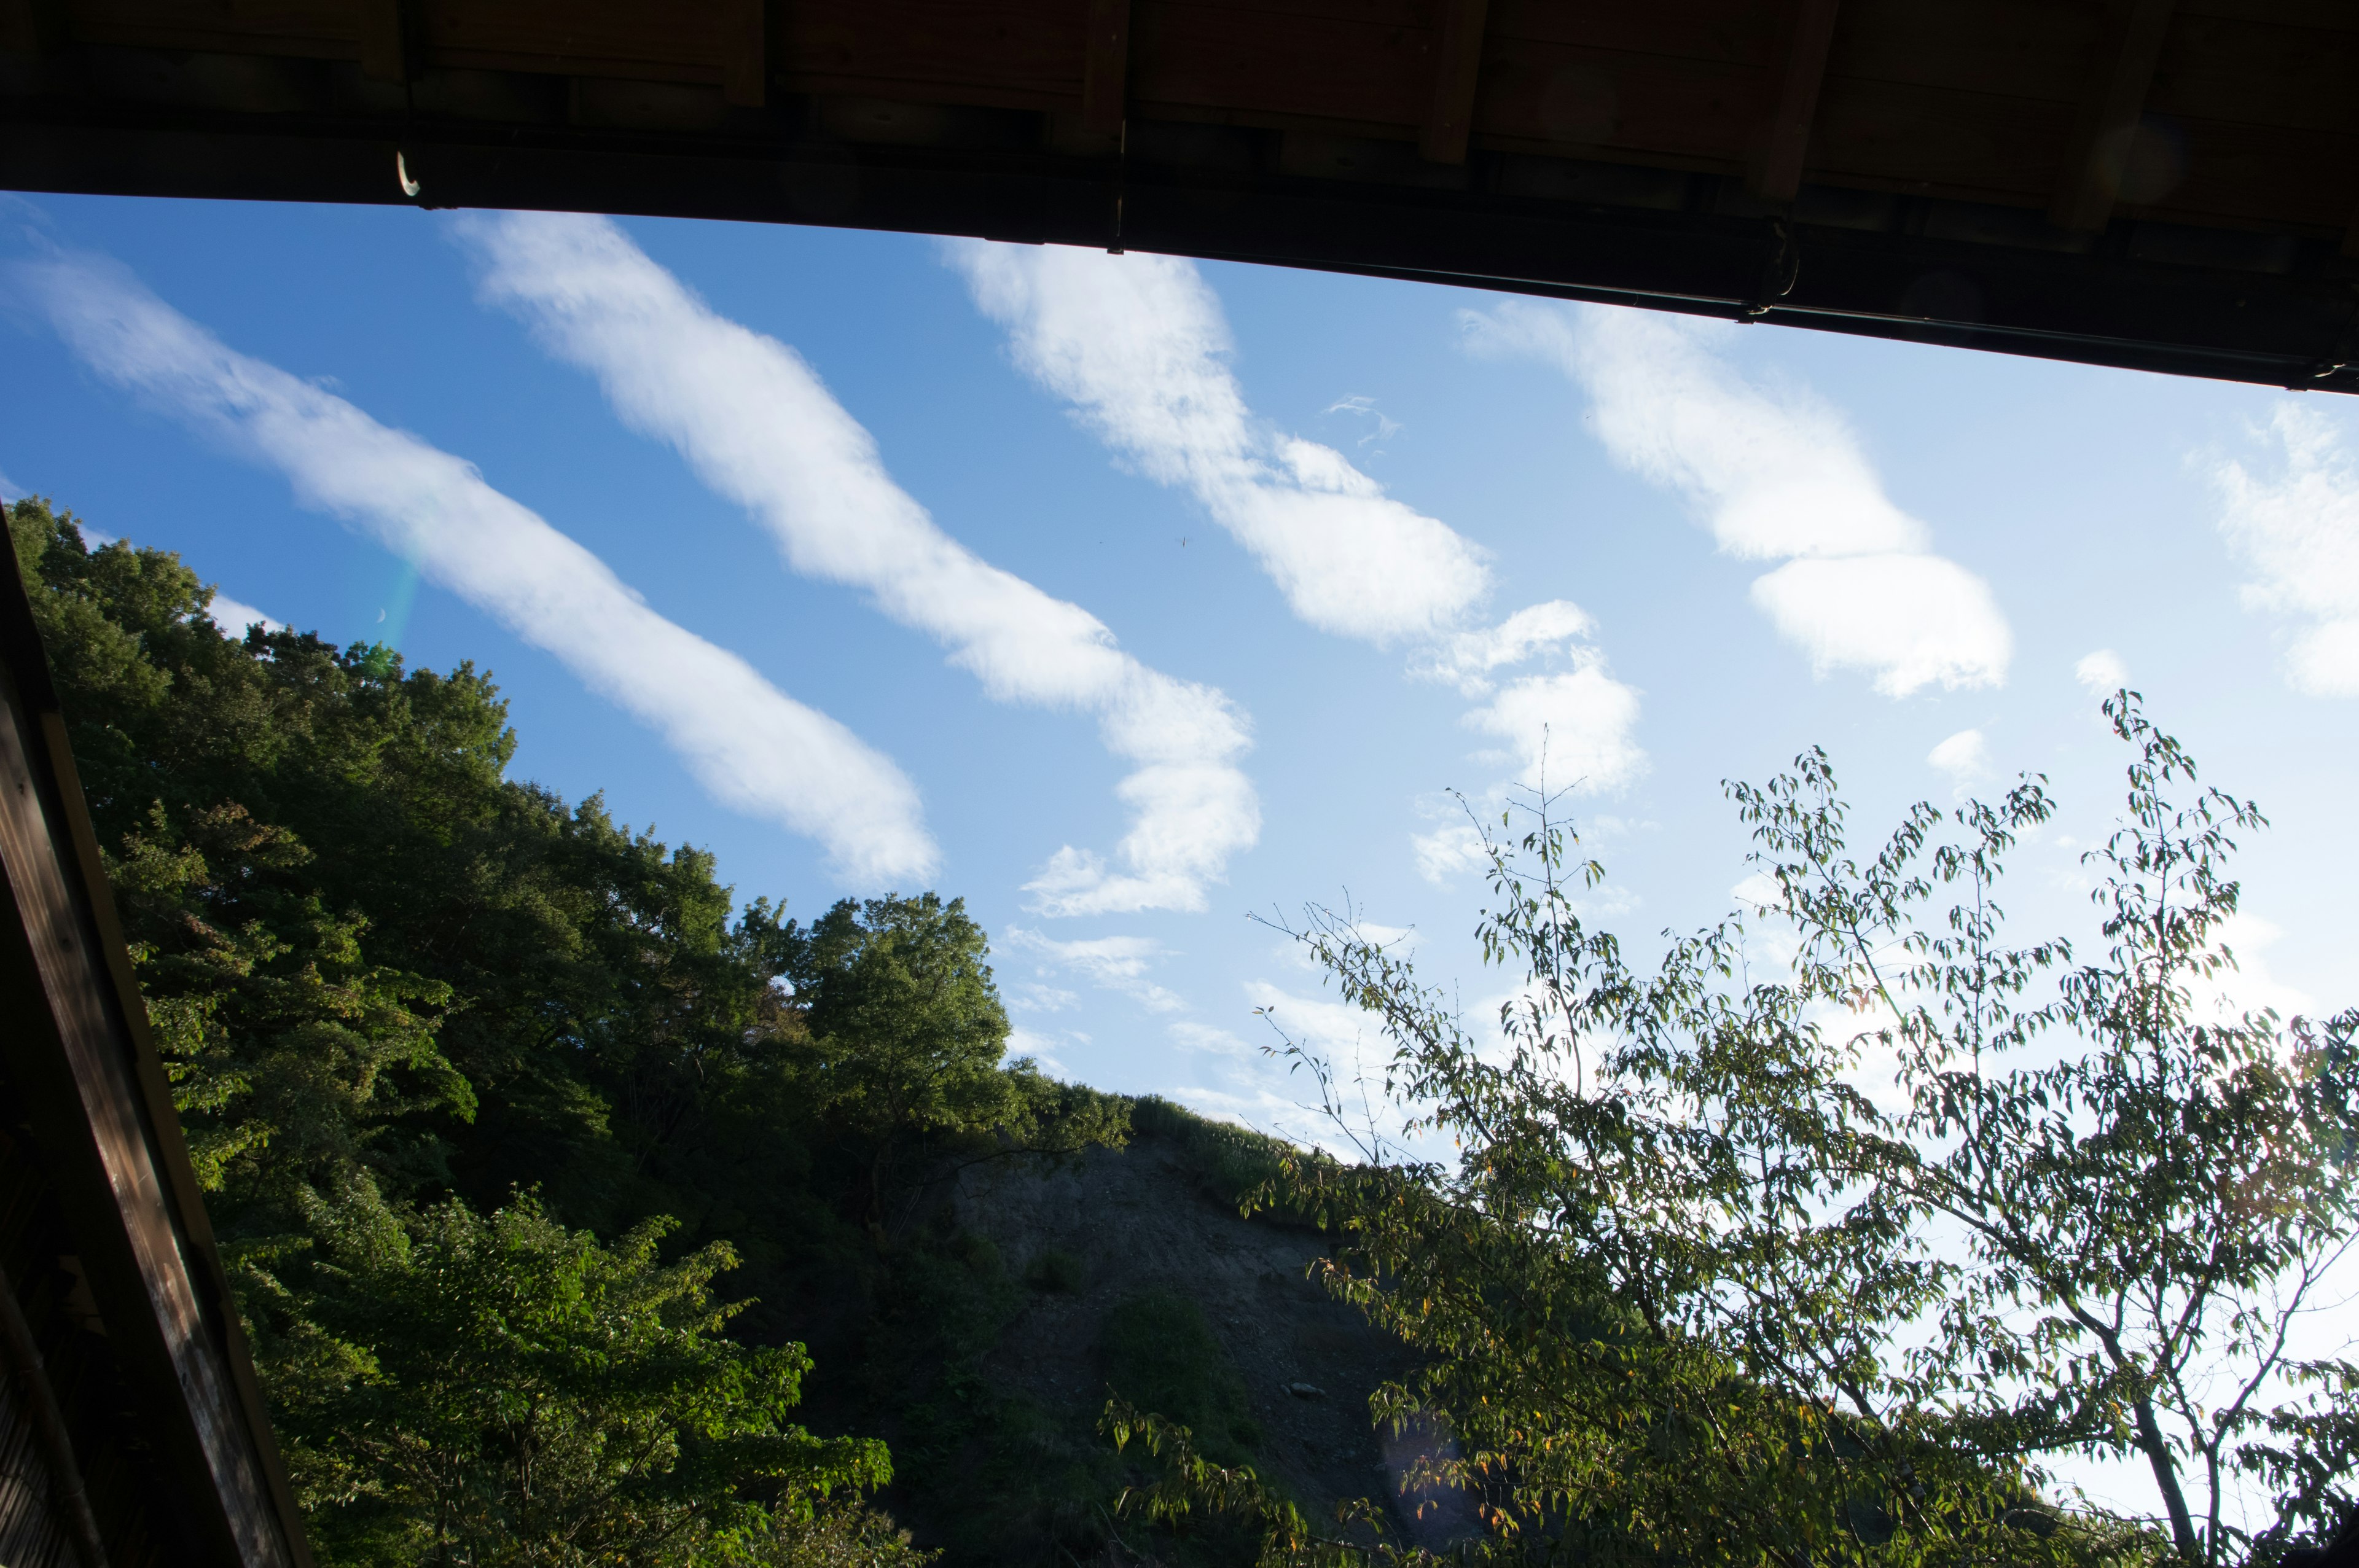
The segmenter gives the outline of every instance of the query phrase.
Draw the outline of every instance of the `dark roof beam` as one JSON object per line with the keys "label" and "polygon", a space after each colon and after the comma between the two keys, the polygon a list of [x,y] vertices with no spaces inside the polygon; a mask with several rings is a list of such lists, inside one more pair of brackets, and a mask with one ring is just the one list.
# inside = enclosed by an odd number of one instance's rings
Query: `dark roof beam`
{"label": "dark roof beam", "polygon": [[1833,38],[1839,0],[1796,0],[1788,15],[1785,39],[1769,114],[1746,171],[1753,194],[1773,201],[1791,201],[1798,192]]}
{"label": "dark roof beam", "polygon": [[1112,135],[1122,132],[1126,115],[1126,81],[1128,59],[1130,0],[1089,0],[1088,31],[1085,37],[1082,125],[1085,131]]}
{"label": "dark roof beam", "polygon": [[2060,228],[2079,232],[2100,232],[2107,225],[2120,191],[2171,15],[2173,0],[2116,0],[2087,82],[2072,140],[2051,201],[2049,220]]}
{"label": "dark roof beam", "polygon": [[760,109],[765,103],[768,72],[766,20],[766,0],[725,0],[723,42],[723,98],[725,104]]}
{"label": "dark roof beam", "polygon": [[1456,165],[1465,162],[1478,87],[1489,0],[1440,0],[1435,64],[1435,89],[1431,114],[1420,137],[1420,152],[1426,160],[1439,164]]}

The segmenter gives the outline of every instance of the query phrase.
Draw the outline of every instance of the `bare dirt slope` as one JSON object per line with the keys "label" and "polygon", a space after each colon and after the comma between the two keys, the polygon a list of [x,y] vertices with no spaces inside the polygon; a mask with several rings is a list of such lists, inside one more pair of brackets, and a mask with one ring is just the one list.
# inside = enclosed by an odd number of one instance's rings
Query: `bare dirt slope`
{"label": "bare dirt slope", "polygon": [[959,1228],[994,1243],[1012,1273],[1039,1275],[1044,1256],[1061,1252],[1079,1261],[1078,1280],[1065,1268],[1065,1289],[1032,1290],[984,1359],[984,1374],[995,1384],[1078,1422],[1092,1419],[1111,1393],[1101,1343],[1109,1313],[1145,1292],[1168,1291],[1195,1300],[1243,1379],[1262,1438],[1254,1461],[1265,1476],[1283,1483],[1314,1520],[1331,1520],[1341,1498],[1384,1498],[1409,1539],[1438,1546],[1456,1538],[1471,1521],[1462,1504],[1418,1510],[1400,1500],[1398,1480],[1415,1444],[1375,1429],[1367,1402],[1377,1383],[1409,1369],[1408,1352],[1307,1277],[1324,1247],[1313,1230],[1240,1217],[1234,1206],[1214,1196],[1182,1147],[1149,1135],[1119,1151],[1098,1150],[1062,1170],[990,1165],[965,1173],[947,1201]]}

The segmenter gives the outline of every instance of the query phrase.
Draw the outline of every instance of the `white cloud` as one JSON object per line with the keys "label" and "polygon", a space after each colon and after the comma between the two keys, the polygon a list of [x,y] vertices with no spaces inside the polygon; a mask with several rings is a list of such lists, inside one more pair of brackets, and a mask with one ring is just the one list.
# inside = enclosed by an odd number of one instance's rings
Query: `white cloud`
{"label": "white cloud", "polygon": [[1218,301],[1190,261],[1135,252],[1118,256],[1090,249],[946,241],[945,254],[966,276],[979,308],[1007,328],[1016,365],[1072,406],[1079,419],[1148,479],[1188,489],[1276,582],[1298,617],[1322,631],[1382,643],[1433,637],[1454,628],[1489,588],[1483,550],[1448,527],[1392,498],[1337,450],[1271,429],[1252,416],[1227,362],[1231,339]]}
{"label": "white cloud", "polygon": [[1571,648],[1595,634],[1594,622],[1577,605],[1566,600],[1549,600],[1518,611],[1495,626],[1452,634],[1428,646],[1411,662],[1413,673],[1455,686],[1467,697],[1488,697],[1494,688],[1493,671]]}
{"label": "white cloud", "polygon": [[1978,730],[1969,729],[1951,735],[1932,748],[1925,760],[1933,767],[1950,775],[1953,782],[1962,786],[1991,775],[1991,762],[1984,737]]}
{"label": "white cloud", "polygon": [[[1492,697],[1495,671],[1543,656],[1562,656],[1576,665],[1573,675],[1527,680],[1466,721],[1514,743],[1492,760],[1536,758],[1532,727],[1546,708],[1554,753],[1580,757],[1584,789],[1617,788],[1644,767],[1634,738],[1637,694],[1605,676],[1603,653],[1582,643],[1595,629],[1580,607],[1560,600],[1529,607],[1489,630],[1464,626],[1491,587],[1484,551],[1444,524],[1394,500],[1340,452],[1269,428],[1252,415],[1226,360],[1232,344],[1219,301],[1190,261],[1175,257],[948,241],[945,254],[966,276],[979,308],[1007,328],[1016,365],[1072,406],[1078,419],[1150,480],[1188,489],[1254,556],[1303,621],[1323,631],[1384,644],[1412,643],[1411,672],[1454,685],[1470,697]],[[1375,417],[1380,437],[1398,428],[1365,397],[1345,397],[1327,410]],[[1096,868],[1079,854],[1043,880],[1055,886],[1066,874],[1085,881]],[[1572,730],[1585,720],[1609,726],[1593,734]]]}
{"label": "white cloud", "polygon": [[212,598],[208,611],[217,626],[233,637],[242,638],[248,627],[258,623],[267,632],[286,631],[286,625],[251,606],[215,591]]}
{"label": "white cloud", "polygon": [[12,503],[24,498],[29,493],[5,472],[0,472],[0,502]]}
{"label": "white cloud", "polygon": [[1009,1005],[1016,1011],[1050,1013],[1066,1011],[1079,1004],[1080,997],[1071,990],[1033,982],[1021,982],[1005,988],[1004,993]]}
{"label": "white cloud", "polygon": [[1479,352],[1534,356],[1562,369],[1592,395],[1599,437],[1616,461],[1652,482],[1680,492],[1705,520],[1723,552],[1745,560],[1788,559],[1788,564],[1756,581],[1753,598],[1783,635],[1805,647],[1819,676],[1838,667],[1867,671],[1878,691],[1899,697],[1935,682],[1946,687],[2000,685],[2012,654],[2011,633],[1985,583],[1956,564],[1928,553],[1929,529],[1891,503],[1843,415],[1802,388],[1754,386],[1711,351],[1713,327],[1644,311],[1600,307],[1565,308],[1514,301],[1487,313],[1463,312],[1469,347]]}
{"label": "white cloud", "polygon": [[2083,656],[2075,665],[2074,676],[2077,682],[2099,696],[2109,696],[2127,686],[2129,676],[2125,662],[2111,649],[2097,649]]}
{"label": "white cloud", "polygon": [[1480,833],[1471,824],[1461,823],[1445,826],[1430,833],[1412,835],[1410,841],[1417,870],[1423,879],[1436,887],[1449,887],[1466,872],[1481,871],[1489,865],[1488,854]]}
{"label": "white cloud", "polygon": [[1371,419],[1374,427],[1354,444],[1364,448],[1374,441],[1389,439],[1402,429],[1401,424],[1385,415],[1377,406],[1373,397],[1357,395],[1341,398],[1325,411],[1330,415],[1341,413]]}
{"label": "white cloud", "polygon": [[1622,788],[1646,772],[1647,757],[1632,738],[1639,713],[1636,693],[1603,674],[1602,658],[1584,649],[1582,661],[1571,671],[1520,677],[1500,689],[1491,702],[1465,715],[1466,725],[1506,742],[1504,747],[1483,754],[1485,761],[1515,767],[1518,783],[1550,792],[1571,787],[1594,793]]}
{"label": "white cloud", "polygon": [[2246,1011],[2274,1010],[2283,1021],[2300,1016],[2315,1019],[2321,1015],[2317,997],[2275,975],[2263,954],[2283,937],[2282,928],[2257,915],[2241,912],[2231,916],[2213,931],[2213,940],[2232,951],[2237,963],[2190,986],[2197,1011],[2224,1021],[2235,1019]]}
{"label": "white cloud", "polygon": [[524,317],[552,352],[592,373],[625,422],[675,447],[708,486],[750,511],[770,531],[794,570],[864,589],[886,614],[940,641],[995,699],[1093,713],[1107,748],[1135,767],[1116,791],[1133,816],[1114,869],[1088,850],[1061,849],[1030,888],[1042,913],[1060,915],[1206,907],[1206,886],[1259,837],[1258,798],[1236,762],[1250,746],[1246,721],[1219,690],[1155,672],[1125,652],[1095,616],[982,560],[948,535],[888,475],[874,441],[792,348],[719,317],[605,219],[554,214],[514,214],[463,222],[459,228],[485,261],[484,295]]}
{"label": "white cloud", "polygon": [[1154,1012],[1185,1011],[1187,1004],[1174,993],[1147,978],[1151,968],[1165,955],[1165,950],[1151,939],[1136,936],[1114,936],[1059,941],[1025,927],[1009,927],[1004,940],[1008,948],[1031,954],[1043,961],[1043,973],[1063,970],[1078,973],[1101,988],[1129,996]]}
{"label": "white cloud", "polygon": [[348,402],[273,366],[238,353],[162,302],[117,264],[93,257],[63,256],[10,265],[5,281],[49,319],[69,347],[100,376],[286,475],[300,503],[347,521],[415,563],[423,573],[558,658],[595,690],[658,733],[717,800],[819,839],[848,882],[872,887],[930,875],[938,860],[913,784],[887,760],[834,720],[783,695],[744,661],[652,611],[603,563],[531,511],[489,486],[472,464],[374,420]]}
{"label": "white cloud", "polygon": [[1181,1049],[1191,1052],[1235,1057],[1249,1057],[1256,1050],[1231,1031],[1190,1021],[1178,1021],[1169,1026],[1169,1035]]}
{"label": "white cloud", "polygon": [[2256,575],[2243,591],[2247,606],[2285,615],[2296,622],[2285,656],[2288,682],[2307,696],[2359,697],[2359,470],[2342,427],[2326,414],[2290,400],[2277,405],[2266,432],[2277,460],[2258,475],[2234,460],[2218,460],[2212,474],[2223,505],[2220,526]]}
{"label": "white cloud", "polygon": [[1247,981],[1245,989],[1250,1004],[1273,1022],[1288,1042],[1328,1055],[1349,1076],[1357,1066],[1376,1067],[1391,1050],[1380,1016],[1347,1003],[1289,993],[1266,980]]}

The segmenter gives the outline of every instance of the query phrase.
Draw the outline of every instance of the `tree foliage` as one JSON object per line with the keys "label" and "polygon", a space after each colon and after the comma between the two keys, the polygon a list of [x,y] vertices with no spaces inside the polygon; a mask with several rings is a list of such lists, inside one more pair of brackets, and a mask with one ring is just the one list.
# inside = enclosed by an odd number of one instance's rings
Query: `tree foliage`
{"label": "tree foliage", "polygon": [[474,667],[411,671],[393,650],[261,626],[228,637],[207,613],[212,591],[172,555],[117,542],[92,549],[72,517],[34,499],[6,510],[156,1036],[321,1540],[335,1563],[921,1563],[905,1534],[855,1499],[891,1474],[880,1444],[813,1437],[788,1421],[809,1362],[789,1331],[814,1293],[859,1310],[880,1285],[875,1236],[960,1161],[1121,1139],[1126,1106],[1003,1061],[1008,1031],[974,923],[931,894],[840,906],[806,929],[766,898],[739,905],[708,854],[619,826],[597,796],[575,804],[506,774],[516,743],[495,685]]}
{"label": "tree foliage", "polygon": [[[1916,808],[1870,853],[1855,852],[1831,764],[1815,751],[1767,784],[1730,787],[1776,896],[1753,931],[1740,916],[1677,940],[1650,969],[1577,914],[1578,893],[1603,874],[1542,801],[1527,831],[1490,839],[1494,906],[1478,931],[1486,957],[1519,979],[1491,1033],[1348,918],[1315,909],[1297,935],[1346,998],[1377,1016],[1394,1047],[1380,1087],[1407,1118],[1403,1142],[1364,1124],[1360,1163],[1299,1158],[1268,1194],[1320,1214],[1339,1236],[1327,1283],[1426,1354],[1424,1368],[1378,1396],[1379,1418],[1451,1433],[1424,1477],[1480,1498],[1492,1556],[1780,1563],[2168,1559],[2193,1568],[2270,1555],[2347,1507],[2354,1368],[2289,1362],[2288,1334],[2359,1227],[2359,1012],[2315,1022],[2219,1007],[2234,836],[2263,825],[2253,806],[2196,784],[2194,762],[2123,693],[2106,708],[2131,756],[2120,830],[2088,860],[2097,875],[2098,942],[2014,941],[1997,896],[2006,853],[2053,810],[2042,780],[2027,777],[1998,803]],[[2129,1457],[2151,1476],[2155,1507],[2132,1520],[2057,1505],[2045,1490],[2057,1459]],[[2250,1530],[2230,1506],[2240,1480],[2272,1491],[2275,1517]],[[1323,1058],[1293,1045],[1343,1126],[1342,1089]],[[1282,1545],[1295,1527],[1270,1512],[1268,1539]]]}

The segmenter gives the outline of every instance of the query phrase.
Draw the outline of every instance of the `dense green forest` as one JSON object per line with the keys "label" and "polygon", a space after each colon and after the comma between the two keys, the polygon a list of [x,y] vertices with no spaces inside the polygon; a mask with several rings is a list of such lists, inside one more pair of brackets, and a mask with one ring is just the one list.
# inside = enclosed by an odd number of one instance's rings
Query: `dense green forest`
{"label": "dense green forest", "polygon": [[[897,1532],[858,1500],[892,1478],[895,1460],[873,1435],[815,1437],[796,1422],[810,1361],[789,1329],[816,1323],[844,1353],[823,1402],[839,1432],[874,1433],[876,1410],[918,1411],[1005,1288],[919,1224],[929,1181],[973,1160],[1047,1157],[1125,1139],[1130,1107],[1004,1060],[1007,1028],[978,929],[959,903],[928,895],[841,903],[801,923],[761,897],[736,911],[710,856],[627,830],[594,798],[572,804],[505,773],[516,742],[495,686],[476,670],[410,671],[391,650],[277,631],[228,638],[204,614],[211,592],[169,553],[84,543],[71,517],[29,500],[8,513],[136,965],[316,1544],[334,1563],[895,1560]],[[919,1448],[957,1444],[956,1422],[917,1433]]]}
{"label": "dense green forest", "polygon": [[[2054,810],[2036,778],[1993,804],[1915,808],[1889,838],[1854,850],[1831,763],[1815,751],[1767,784],[1728,787],[1776,899],[1637,961],[1579,914],[1597,869],[1546,800],[1489,821],[1493,901],[1477,937],[1519,984],[1492,1028],[1346,915],[1313,909],[1291,934],[1393,1046],[1379,1085],[1345,1084],[1308,1047],[1289,1054],[1329,1100],[1340,1160],[1061,1082],[1012,1059],[983,930],[935,893],[841,902],[805,920],[718,881],[713,861],[506,774],[516,741],[487,676],[411,670],[388,648],[212,622],[209,589],[169,553],[86,542],[70,515],[27,500],[8,512],[140,981],[316,1547],[332,1564],[1222,1563],[1535,1562],[1756,1568],[2291,1564],[2358,1502],[2359,1362],[2288,1349],[2359,1227],[2359,1011],[2312,1022],[2206,1009],[2239,892],[2225,866],[2260,812],[2212,787],[2126,692],[2107,705],[2128,762],[2121,831],[2093,855],[2095,939],[2014,938],[1996,900],[2008,854]],[[1082,1167],[1151,1142],[1196,1193],[1298,1238],[1321,1286],[1383,1349],[1363,1359],[1386,1479],[1327,1518],[1306,1506],[1259,1392],[1238,1371],[1250,1307],[1213,1324],[1198,1292],[1091,1279],[1099,1263],[1050,1247],[1011,1260],[942,1195],[969,1172]],[[1080,1403],[1016,1390],[1002,1337],[1024,1302],[1103,1295]],[[2154,1507],[2114,1513],[2059,1488],[2055,1465],[2093,1457],[2150,1477]]]}

